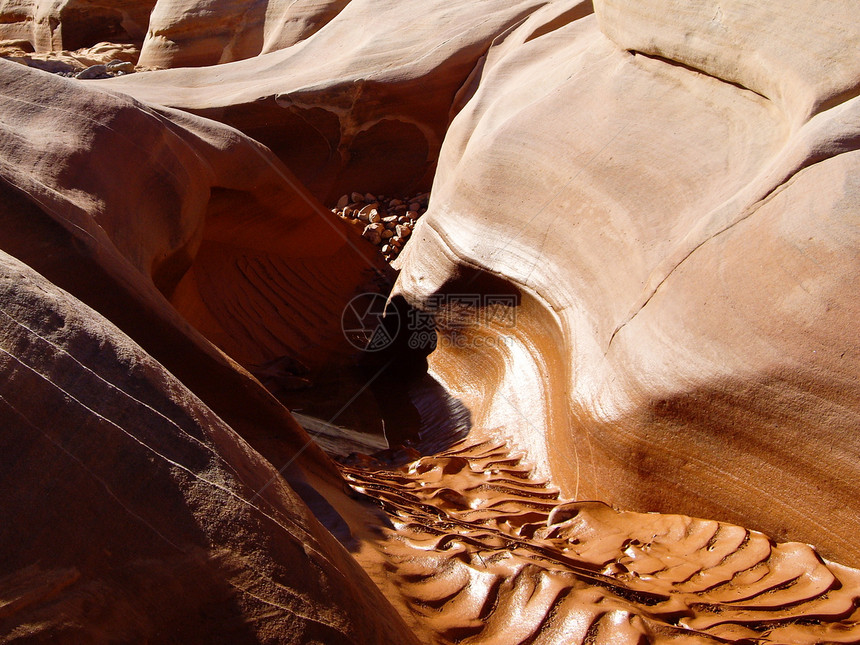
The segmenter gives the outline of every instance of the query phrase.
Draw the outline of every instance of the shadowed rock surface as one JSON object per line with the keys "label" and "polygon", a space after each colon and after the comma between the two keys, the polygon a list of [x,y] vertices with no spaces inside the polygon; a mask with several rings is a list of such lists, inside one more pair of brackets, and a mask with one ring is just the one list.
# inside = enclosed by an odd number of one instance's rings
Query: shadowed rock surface
{"label": "shadowed rock surface", "polygon": [[[473,3],[368,0],[251,4],[161,1],[153,5],[0,3],[0,49],[32,67],[75,58],[61,49],[142,47],[140,64],[171,68],[104,80],[72,80],[0,59],[0,449],[0,641],[92,642],[785,643],[857,642],[858,572],[860,561],[860,348],[857,341],[860,177],[860,34],[851,4],[574,0]],[[365,352],[344,334],[343,312],[358,294],[390,294],[390,316],[371,310],[378,327],[352,329],[386,341],[381,352]],[[385,223],[376,201],[405,213]],[[432,323],[417,336],[409,326],[423,316]],[[400,245],[381,253],[384,234]]]}
{"label": "shadowed rock surface", "polygon": [[0,484],[2,507],[0,578],[0,642],[293,642],[411,642],[410,634],[363,572],[270,465],[193,394],[115,326],[4,252],[0,257],[0,362],[4,377],[0,408],[3,466]]}

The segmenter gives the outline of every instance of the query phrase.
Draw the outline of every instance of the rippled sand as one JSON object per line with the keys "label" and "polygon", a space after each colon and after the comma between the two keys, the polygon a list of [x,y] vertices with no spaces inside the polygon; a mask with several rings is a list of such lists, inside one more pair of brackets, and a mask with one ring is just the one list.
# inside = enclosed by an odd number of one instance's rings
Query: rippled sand
{"label": "rippled sand", "polygon": [[730,524],[679,515],[621,512],[599,502],[560,500],[557,490],[532,477],[531,468],[499,443],[459,444],[449,450],[394,469],[369,460],[360,466],[343,466],[344,474],[355,493],[380,506],[391,522],[389,528],[367,531],[358,558],[420,636],[434,643],[548,644],[553,643],[855,643],[860,641],[859,610],[860,572],[822,560],[810,546],[798,543],[776,543],[762,533]]}

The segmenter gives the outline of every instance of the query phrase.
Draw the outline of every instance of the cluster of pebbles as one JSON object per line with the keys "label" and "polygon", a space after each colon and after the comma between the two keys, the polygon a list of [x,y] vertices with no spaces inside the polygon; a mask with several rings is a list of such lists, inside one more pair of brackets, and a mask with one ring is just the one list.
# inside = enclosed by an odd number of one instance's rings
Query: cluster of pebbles
{"label": "cluster of pebbles", "polygon": [[76,78],[82,80],[108,78],[133,73],[138,70],[134,62],[140,55],[139,49],[132,44],[103,42],[88,48],[35,53],[30,44],[24,41],[0,41],[0,57],[30,67],[69,78]]}
{"label": "cluster of pebbles", "polygon": [[430,193],[422,193],[406,199],[393,198],[382,195],[364,194],[353,192],[340,198],[332,212],[350,224],[367,240],[378,247],[386,261],[391,262],[398,256],[412,233],[415,223],[426,212]]}

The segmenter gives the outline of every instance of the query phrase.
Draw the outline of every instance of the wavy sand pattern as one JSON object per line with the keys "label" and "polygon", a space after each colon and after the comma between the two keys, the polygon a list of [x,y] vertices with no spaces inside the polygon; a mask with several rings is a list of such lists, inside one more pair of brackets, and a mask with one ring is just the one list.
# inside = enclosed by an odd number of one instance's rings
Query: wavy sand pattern
{"label": "wavy sand pattern", "polygon": [[775,543],[762,533],[725,523],[678,515],[620,512],[598,502],[566,502],[547,483],[531,478],[531,469],[500,443],[461,443],[449,450],[393,470],[378,464],[370,468],[342,467],[352,488],[381,506],[393,524],[371,539],[382,559],[376,563],[366,553],[358,557],[368,568],[383,567],[374,578],[391,585],[388,595],[410,623],[436,643],[548,644],[553,643],[855,643],[860,641],[860,572],[823,561],[810,546],[798,543]]}

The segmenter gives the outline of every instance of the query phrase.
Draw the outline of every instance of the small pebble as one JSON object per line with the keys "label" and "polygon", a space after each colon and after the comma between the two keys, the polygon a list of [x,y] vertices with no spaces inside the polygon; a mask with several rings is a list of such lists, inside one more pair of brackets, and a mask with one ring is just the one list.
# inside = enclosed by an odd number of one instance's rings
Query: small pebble
{"label": "small pebble", "polygon": [[102,64],[96,64],[98,65],[93,65],[79,72],[74,77],[81,80],[98,79],[105,78],[110,76],[107,69],[106,65]]}
{"label": "small pebble", "polygon": [[109,73],[120,74],[132,73],[136,70],[132,62],[115,59],[106,64],[106,68]]}
{"label": "small pebble", "polygon": [[376,203],[366,205],[360,209],[358,215],[358,219],[365,221],[369,221],[369,217],[371,212],[375,211],[378,204],[374,204]]}
{"label": "small pebble", "polygon": [[381,231],[378,227],[382,226],[378,224],[370,224],[366,226],[363,232],[363,236],[374,244],[378,245],[381,241]]}

